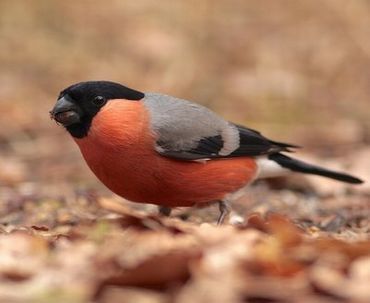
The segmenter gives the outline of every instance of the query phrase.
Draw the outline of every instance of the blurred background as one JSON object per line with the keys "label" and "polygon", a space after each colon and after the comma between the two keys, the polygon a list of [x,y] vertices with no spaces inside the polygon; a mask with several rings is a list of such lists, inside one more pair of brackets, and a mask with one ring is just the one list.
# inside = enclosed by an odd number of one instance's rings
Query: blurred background
{"label": "blurred background", "polygon": [[26,191],[38,184],[49,185],[42,190],[55,187],[60,192],[63,184],[79,187],[100,186],[83,161],[76,146],[67,133],[50,120],[48,112],[53,105],[60,90],[76,82],[90,80],[113,80],[139,90],[160,92],[202,103],[230,120],[258,129],[271,138],[303,145],[306,153],[314,153],[322,158],[350,155],[370,142],[370,2],[365,0],[351,1],[346,0],[222,1],[209,0],[197,1],[146,0],[140,1],[60,1],[38,0],[18,1],[0,0],[0,184]]}
{"label": "blurred background", "polygon": [[[115,302],[239,302],[233,297],[241,296],[241,302],[369,302],[370,172],[370,0],[143,0],[137,1],[115,0],[94,1],[0,0],[0,302],[110,303]],[[202,103],[231,121],[257,129],[270,138],[305,146],[296,156],[331,168],[347,171],[367,181],[363,186],[350,186],[324,178],[299,176],[262,181],[249,188],[245,196],[233,202],[233,212],[228,218],[232,224],[247,222],[235,229],[227,226],[215,228],[203,222],[215,223],[219,213],[217,205],[202,209],[175,209],[170,219],[156,216],[157,209],[149,205],[127,203],[111,194],[88,169],[70,135],[48,117],[60,91],[71,84],[88,80],[112,80],[145,92],[159,92]],[[272,211],[286,216],[269,215]]]}

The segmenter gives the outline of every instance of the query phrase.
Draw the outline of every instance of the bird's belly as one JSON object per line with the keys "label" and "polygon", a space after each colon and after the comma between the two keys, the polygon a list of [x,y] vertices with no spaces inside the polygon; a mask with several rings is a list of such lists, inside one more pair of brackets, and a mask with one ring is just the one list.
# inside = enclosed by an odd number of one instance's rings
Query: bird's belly
{"label": "bird's belly", "polygon": [[189,206],[201,203],[205,203],[222,199],[226,195],[236,191],[254,179],[256,172],[256,165],[254,159],[248,158],[221,159],[202,162],[180,161],[162,157],[153,150],[149,152],[141,153],[137,151],[133,154],[126,149],[121,151],[98,151],[86,153],[83,145],[81,150],[88,165],[102,183],[115,193],[134,202],[149,203],[168,206]]}

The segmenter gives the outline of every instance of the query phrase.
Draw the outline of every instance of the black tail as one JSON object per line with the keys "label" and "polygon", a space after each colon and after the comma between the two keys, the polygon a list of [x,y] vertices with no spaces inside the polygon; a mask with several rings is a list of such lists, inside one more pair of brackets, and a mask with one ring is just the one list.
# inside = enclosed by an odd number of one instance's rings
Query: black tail
{"label": "black tail", "polygon": [[344,182],[355,184],[360,184],[364,182],[360,179],[347,174],[333,171],[317,166],[309,164],[299,160],[294,159],[279,153],[275,153],[277,154],[272,154],[268,156],[270,160],[273,160],[281,166],[290,170],[303,173],[310,174],[318,175],[330,178]]}

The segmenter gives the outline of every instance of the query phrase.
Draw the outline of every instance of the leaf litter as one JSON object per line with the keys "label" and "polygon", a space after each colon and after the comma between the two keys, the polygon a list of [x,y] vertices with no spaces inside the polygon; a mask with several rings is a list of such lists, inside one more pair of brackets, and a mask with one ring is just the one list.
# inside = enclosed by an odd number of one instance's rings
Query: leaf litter
{"label": "leaf litter", "polygon": [[0,250],[0,302],[181,302],[319,302],[370,302],[370,275],[369,194],[362,191],[328,195],[315,194],[294,190],[278,189],[292,181],[283,179],[257,184],[243,197],[233,203],[234,212],[228,217],[230,222],[220,227],[214,224],[217,214],[217,206],[202,209],[175,209],[173,217],[163,217],[158,215],[155,208],[133,204],[116,197],[104,197],[90,191],[70,193],[59,199],[36,195],[31,192],[9,189],[1,209]]}
{"label": "leaf litter", "polygon": [[[0,165],[0,302],[73,302],[149,302],[369,302],[370,159],[368,110],[369,82],[368,37],[369,12],[367,2],[359,1],[343,6],[332,0],[319,7],[315,2],[290,1],[282,7],[277,1],[273,8],[275,18],[265,12],[272,8],[261,1],[239,1],[238,5],[227,1],[207,1],[203,9],[195,10],[192,1],[170,6],[172,18],[168,18],[168,2],[146,1],[123,7],[120,1],[94,3],[95,10],[86,10],[84,3],[61,1],[55,6],[46,1],[28,1],[21,4],[9,0],[2,9],[2,45],[0,59],[5,72],[1,74]],[[91,62],[97,63],[96,68],[115,78],[146,87],[201,101],[226,116],[261,130],[272,137],[290,140],[308,148],[306,159],[312,158],[310,152],[327,160],[311,159],[315,163],[352,172],[367,181],[363,186],[353,187],[321,178],[297,176],[260,182],[233,204],[233,212],[224,226],[216,227],[214,223],[218,215],[217,206],[199,209],[176,209],[171,218],[159,217],[153,206],[133,204],[113,197],[102,189],[87,169],[71,140],[58,128],[51,126],[47,113],[63,83],[71,83],[91,72]],[[166,67],[164,82],[157,75],[163,73],[163,58],[178,51],[188,57]],[[101,60],[101,51],[91,52],[91,45],[110,45],[110,54],[125,54]],[[200,48],[198,30],[208,24],[209,38]],[[79,37],[78,43],[64,43],[67,35]],[[121,44],[125,29],[132,42]],[[82,187],[97,188],[98,194],[88,190],[74,190]],[[20,42],[34,47],[23,48],[15,47]],[[222,78],[215,70],[215,65],[224,71]],[[188,12],[191,22],[181,22]],[[179,74],[184,75],[181,84],[177,79]],[[242,47],[231,47],[233,40]],[[165,21],[158,25],[158,16]]]}

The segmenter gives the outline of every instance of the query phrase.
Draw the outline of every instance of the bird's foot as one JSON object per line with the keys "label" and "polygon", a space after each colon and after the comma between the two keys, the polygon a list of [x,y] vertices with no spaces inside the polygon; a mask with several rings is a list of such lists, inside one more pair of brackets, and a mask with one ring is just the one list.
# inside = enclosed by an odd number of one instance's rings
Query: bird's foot
{"label": "bird's foot", "polygon": [[172,211],[172,208],[164,206],[158,206],[158,210],[160,215],[164,216],[169,217]]}
{"label": "bird's foot", "polygon": [[218,202],[219,204],[219,209],[220,213],[219,217],[217,221],[217,225],[222,225],[227,215],[230,213],[231,209],[231,208],[229,204],[226,200],[222,200]]}

